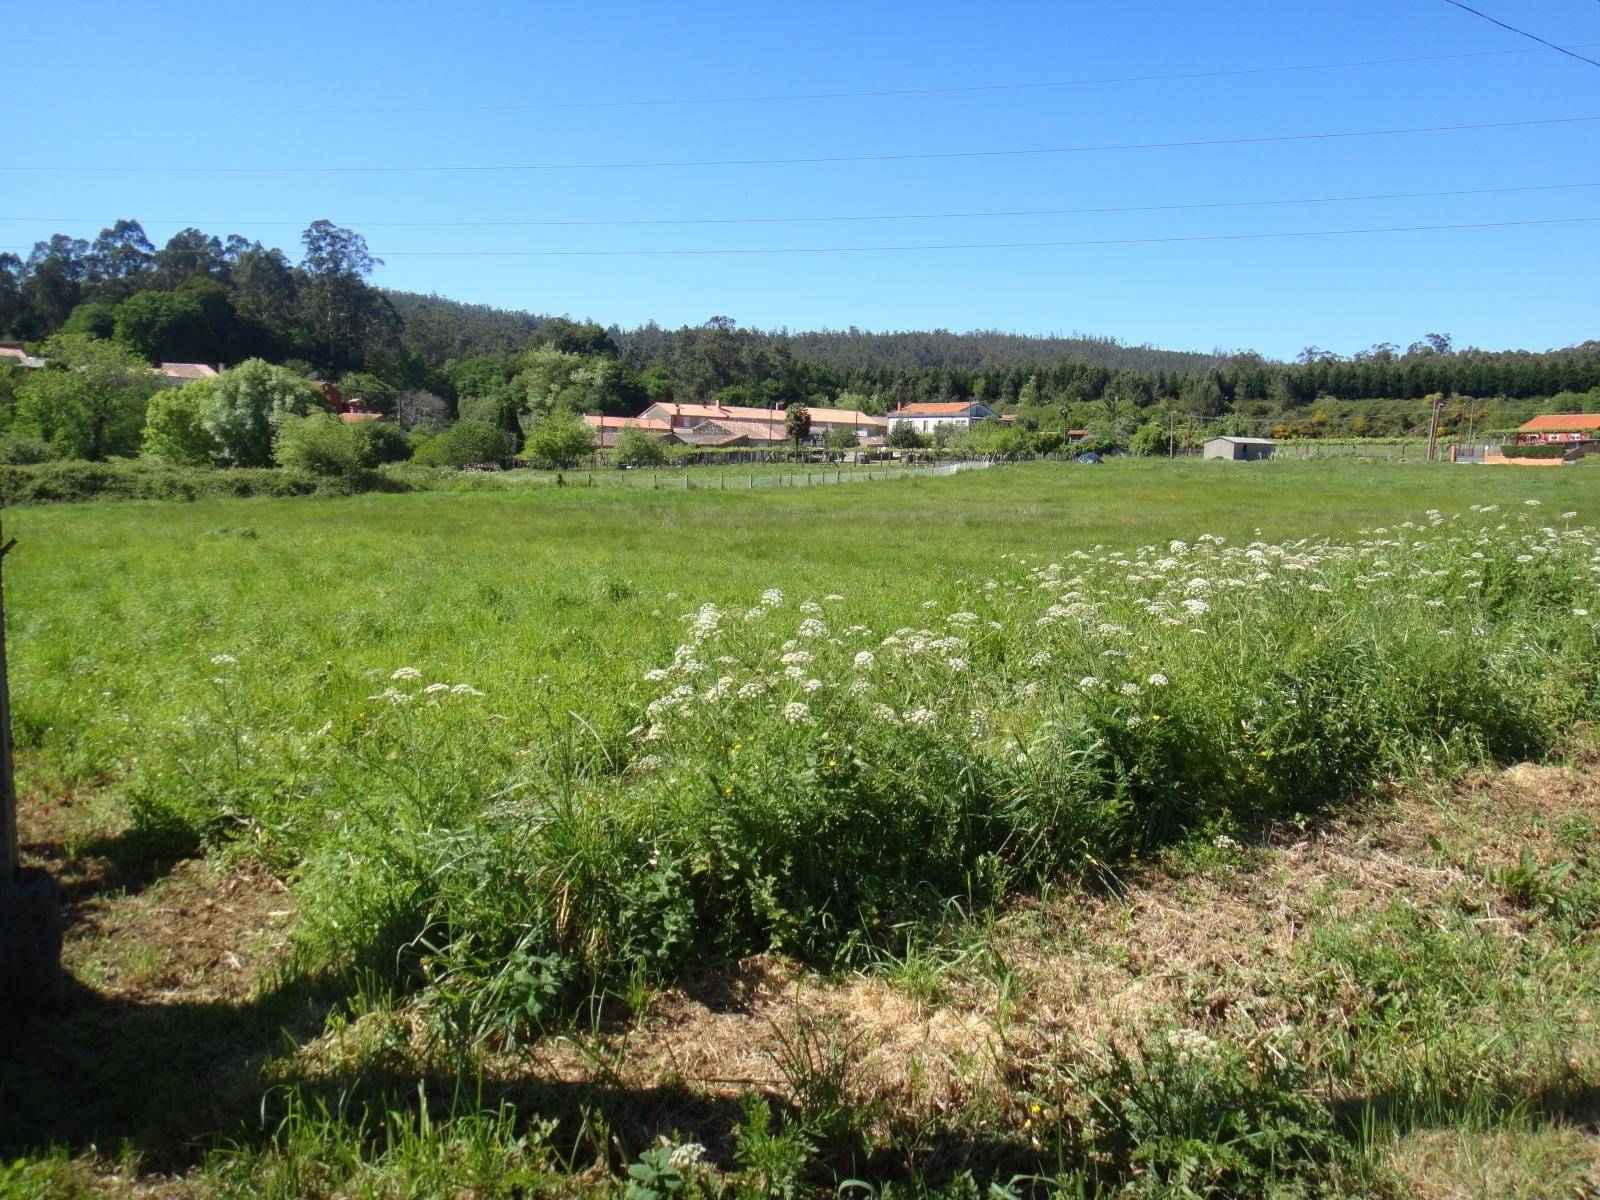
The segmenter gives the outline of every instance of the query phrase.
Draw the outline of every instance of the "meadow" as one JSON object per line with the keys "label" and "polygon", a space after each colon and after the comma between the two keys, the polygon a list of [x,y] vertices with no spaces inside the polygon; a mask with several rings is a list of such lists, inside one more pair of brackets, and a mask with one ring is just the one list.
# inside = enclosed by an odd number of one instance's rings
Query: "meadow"
{"label": "meadow", "polygon": [[[1443,934],[1400,909],[1318,916],[1298,985],[1352,1016],[1334,1029],[1312,1008],[1248,1028],[1207,1014],[1199,998],[1079,1059],[1032,1058],[913,1137],[899,1112],[853,1104],[846,1055],[798,1017],[776,1051],[788,1089],[747,1094],[737,1114],[692,1122],[712,1151],[661,1123],[605,1126],[598,1174],[581,1175],[604,1071],[569,1101],[484,1098],[522,1056],[647,1028],[667,995],[759,959],[825,982],[867,977],[930,1004],[965,979],[1007,1028],[1023,1027],[1012,970],[971,968],[1066,891],[1119,888],[1154,859],[1184,879],[1259,865],[1287,830],[1317,829],[1393,788],[1440,789],[1498,764],[1575,752],[1600,707],[1600,553],[1589,470],[1519,471],[1418,464],[1122,462],[1091,468],[1029,463],[950,477],[751,492],[580,488],[35,507],[8,511],[7,611],[23,790],[116,813],[128,845],[165,869],[184,859],[282,880],[293,916],[259,989],[319,1014],[301,1041],[353,1054],[360,1089],[411,1054],[410,1098],[268,1087],[254,1133],[231,1127],[129,1136],[128,1177],[198,1154],[200,1191],[466,1191],[451,1159],[536,1190],[791,1194],[865,1172],[873,1186],[1154,1195],[1289,1195],[1388,1187],[1364,1150],[1429,1120],[1548,1131],[1594,1100],[1596,863],[1578,804],[1479,880],[1518,906],[1523,940],[1503,947],[1455,913]],[[73,1187],[81,1136],[26,1091],[0,1148],[29,1155],[12,1179]],[[1513,998],[1500,955],[1540,946]],[[378,1046],[349,1028],[400,1020],[399,1043]],[[416,1107],[426,1081],[452,1115],[435,1127]],[[1034,932],[1031,954],[1076,937],[1069,922]],[[1551,1022],[1517,1023],[1509,1009],[1534,997]]]}

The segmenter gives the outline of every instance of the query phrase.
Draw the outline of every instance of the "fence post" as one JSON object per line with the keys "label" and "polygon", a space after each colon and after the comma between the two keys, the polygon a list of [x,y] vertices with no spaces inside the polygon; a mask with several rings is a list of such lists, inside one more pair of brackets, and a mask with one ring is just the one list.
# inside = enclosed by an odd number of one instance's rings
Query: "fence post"
{"label": "fence post", "polygon": [[[0,1007],[42,1008],[54,1000],[59,989],[61,932],[58,891],[52,878],[42,870],[21,871],[18,859],[17,820],[9,696],[4,639],[3,595],[0,595]],[[15,545],[0,536],[0,563]]]}

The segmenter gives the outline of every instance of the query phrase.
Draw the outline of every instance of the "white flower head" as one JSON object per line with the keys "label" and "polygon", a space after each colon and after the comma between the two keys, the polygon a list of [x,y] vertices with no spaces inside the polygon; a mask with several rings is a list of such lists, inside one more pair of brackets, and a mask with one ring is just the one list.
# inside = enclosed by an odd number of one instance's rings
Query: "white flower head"
{"label": "white flower head", "polygon": [[421,678],[421,671],[415,667],[404,666],[394,671],[389,678],[393,681],[414,681]]}

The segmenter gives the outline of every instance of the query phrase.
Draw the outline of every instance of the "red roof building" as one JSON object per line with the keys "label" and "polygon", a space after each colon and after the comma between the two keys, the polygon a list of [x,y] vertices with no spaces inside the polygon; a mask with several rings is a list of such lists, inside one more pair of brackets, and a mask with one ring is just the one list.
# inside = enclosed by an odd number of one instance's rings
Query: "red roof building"
{"label": "red roof building", "polygon": [[1549,414],[1537,416],[1520,426],[1516,432],[1516,442],[1520,445],[1590,441],[1600,439],[1600,414]]}
{"label": "red roof building", "polygon": [[632,428],[664,440],[672,438],[672,427],[664,421],[643,417],[618,417],[595,414],[584,414],[582,418],[594,432],[596,447],[611,448],[615,446],[617,437],[623,430]]}

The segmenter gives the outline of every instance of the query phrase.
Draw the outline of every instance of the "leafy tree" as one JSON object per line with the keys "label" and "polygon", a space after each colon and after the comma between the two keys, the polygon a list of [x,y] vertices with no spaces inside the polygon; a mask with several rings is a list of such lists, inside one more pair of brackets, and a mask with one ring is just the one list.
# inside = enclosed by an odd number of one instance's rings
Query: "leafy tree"
{"label": "leafy tree", "polygon": [[886,445],[894,449],[909,450],[925,448],[930,444],[913,426],[909,421],[897,421],[886,437]]}
{"label": "leafy tree", "polygon": [[0,334],[4,334],[11,330],[14,322],[25,312],[22,290],[23,263],[20,257],[10,252],[2,252],[0,256]]}
{"label": "leafy tree", "polygon": [[1168,448],[1168,432],[1158,422],[1150,421],[1139,427],[1135,432],[1129,442],[1129,449],[1132,454],[1139,456],[1153,456],[1164,455]]}
{"label": "leafy tree", "polygon": [[134,294],[115,307],[115,338],[151,362],[174,361],[197,361],[203,357],[206,339],[205,318],[200,305],[195,298],[180,292],[143,291]]}
{"label": "leafy tree", "polygon": [[797,448],[810,437],[812,423],[808,407],[802,405],[791,405],[785,412],[784,424],[786,437]]}
{"label": "leafy tree", "polygon": [[137,453],[147,402],[159,383],[146,364],[126,348],[84,334],[60,333],[48,340],[42,349],[50,365],[32,373],[17,386],[16,426],[45,440],[68,457],[98,460],[111,456]]}
{"label": "leafy tree", "polygon": [[364,437],[354,427],[330,412],[314,412],[303,416],[285,414],[277,421],[273,441],[273,458],[283,468],[321,476],[350,476],[363,466]]}
{"label": "leafy tree", "polygon": [[594,449],[593,431],[588,424],[574,415],[563,413],[554,413],[539,420],[529,431],[522,451],[525,457],[547,465],[559,467],[571,465],[592,454]]}
{"label": "leafy tree", "polygon": [[824,439],[825,446],[831,450],[841,451],[857,448],[860,444],[860,438],[854,429],[847,427],[836,427],[828,431]]}
{"label": "leafy tree", "polygon": [[174,290],[194,277],[220,277],[226,273],[227,266],[220,239],[190,226],[172,236],[163,248],[154,254],[154,279],[163,289]]}
{"label": "leafy tree", "polygon": [[61,332],[85,334],[101,339],[111,339],[114,333],[116,310],[114,306],[99,302],[85,302],[75,308],[61,328]]}
{"label": "leafy tree", "polygon": [[361,465],[368,468],[408,460],[412,454],[412,445],[404,430],[397,425],[384,421],[364,421],[351,426],[355,431],[361,446]]}
{"label": "leafy tree", "polygon": [[636,427],[629,426],[622,429],[615,438],[614,457],[616,461],[637,466],[655,466],[667,461],[667,450],[661,439]]}
{"label": "leafy tree", "polygon": [[154,262],[154,248],[138,221],[122,219],[101,231],[86,256],[86,279],[97,286],[97,294],[106,299],[116,300],[136,290],[139,280],[149,274]]}
{"label": "leafy tree", "polygon": [[323,219],[312,223],[303,233],[304,257],[301,265],[307,281],[300,297],[302,312],[328,365],[338,367],[356,363],[365,346],[392,339],[400,323],[388,301],[365,282],[374,268],[383,262],[371,255],[362,236]]}
{"label": "leafy tree", "polygon": [[193,385],[166,389],[155,394],[149,402],[143,436],[144,456],[175,465],[194,466],[210,466],[221,457],[221,446],[205,424],[215,397],[211,389]]}
{"label": "leafy tree", "polygon": [[529,347],[546,347],[583,357],[604,356],[617,357],[620,352],[617,344],[610,332],[594,322],[576,323],[565,317],[553,317],[541,323],[529,338]]}
{"label": "leafy tree", "polygon": [[487,423],[471,420],[461,420],[439,434],[426,438],[415,450],[413,461],[422,465],[459,468],[503,463],[512,452],[509,439],[504,432]]}
{"label": "leafy tree", "polygon": [[205,417],[205,427],[218,443],[220,461],[237,466],[264,466],[271,460],[274,427],[286,415],[302,416],[326,406],[325,398],[317,387],[289,371],[254,358],[213,378],[187,385],[189,391],[198,389],[210,397],[211,405]]}

